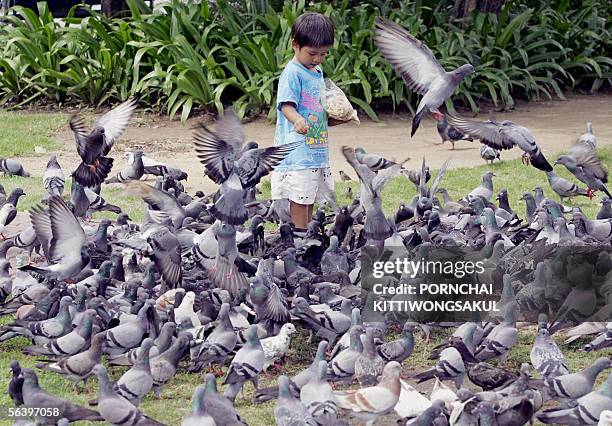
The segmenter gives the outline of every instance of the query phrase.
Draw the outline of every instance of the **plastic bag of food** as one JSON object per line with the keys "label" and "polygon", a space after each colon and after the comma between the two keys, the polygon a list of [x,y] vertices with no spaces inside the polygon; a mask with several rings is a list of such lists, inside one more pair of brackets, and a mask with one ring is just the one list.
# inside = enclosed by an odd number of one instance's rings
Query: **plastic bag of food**
{"label": "plastic bag of food", "polygon": [[325,86],[321,93],[321,101],[322,105],[329,117],[337,120],[346,122],[354,120],[359,124],[360,122],[356,111],[351,104],[342,90],[338,87],[329,79],[325,77]]}

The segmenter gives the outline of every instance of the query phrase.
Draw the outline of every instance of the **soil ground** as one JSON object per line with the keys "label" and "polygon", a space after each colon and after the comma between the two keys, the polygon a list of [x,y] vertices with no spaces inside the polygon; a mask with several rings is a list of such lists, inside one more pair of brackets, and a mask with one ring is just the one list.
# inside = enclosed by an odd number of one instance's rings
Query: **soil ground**
{"label": "soil ground", "polygon": [[[360,126],[352,123],[330,127],[330,162],[335,179],[339,179],[338,172],[342,170],[355,177],[341,154],[341,145],[362,146],[366,151],[400,160],[411,158],[405,165],[409,168],[418,168],[424,155],[431,167],[438,168],[447,158],[451,157],[451,167],[467,167],[482,164],[483,160],[479,156],[480,143],[458,142],[454,151],[449,143],[441,145],[434,121],[431,117],[424,119],[414,138],[409,136],[411,118],[410,114],[382,115],[380,122],[375,122],[364,116]],[[567,149],[584,130],[586,121],[592,121],[594,130],[600,145],[612,144],[612,95],[570,95],[567,101],[554,100],[523,104],[508,112],[485,112],[478,115],[478,119],[510,120],[531,129],[545,155],[552,157],[555,153]],[[215,190],[215,184],[202,174],[202,166],[195,156],[192,141],[192,128],[199,118],[191,119],[185,123],[162,116],[141,114],[137,116],[111,154],[117,159],[111,175],[118,172],[126,164],[121,158],[125,149],[140,145],[147,156],[183,169],[189,174],[186,189],[191,192],[200,188],[207,193]],[[65,170],[72,170],[78,165],[78,157],[74,148],[73,137],[66,124],[66,129],[53,136],[62,146],[59,155],[60,163]],[[275,127],[263,118],[244,125],[247,139],[254,139],[262,146],[272,146]],[[27,170],[34,175],[42,176],[48,156],[20,157]],[[521,157],[522,152],[517,148],[502,153],[502,160]]]}

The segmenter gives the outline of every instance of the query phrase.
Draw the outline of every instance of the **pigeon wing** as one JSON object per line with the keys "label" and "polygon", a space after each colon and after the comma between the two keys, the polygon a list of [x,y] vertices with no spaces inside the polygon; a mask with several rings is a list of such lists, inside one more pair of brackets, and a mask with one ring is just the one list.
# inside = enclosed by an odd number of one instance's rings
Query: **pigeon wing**
{"label": "pigeon wing", "polygon": [[433,81],[445,75],[445,71],[439,64],[430,49],[422,42],[418,40],[399,25],[391,21],[380,19],[376,22],[374,42],[382,54],[391,64],[396,71],[403,79],[405,83],[411,90],[420,94],[425,94],[429,89]]}
{"label": "pigeon wing", "polygon": [[294,149],[301,145],[303,142],[294,142],[288,144],[269,147],[261,149],[252,149],[245,152],[238,161],[238,168],[237,172],[244,188],[252,187],[258,184],[261,178],[269,173],[277,165]]}
{"label": "pigeon wing", "polygon": [[570,155],[575,159],[577,164],[585,169],[590,174],[604,183],[607,183],[608,179],[608,174],[594,150],[590,149],[585,144],[575,144],[570,150]]}
{"label": "pigeon wing", "polygon": [[65,259],[78,259],[80,256],[81,249],[86,239],[84,231],[76,218],[64,201],[60,196],[53,196],[49,202],[49,214],[53,236],[50,243],[49,250],[50,260],[55,263],[58,263]]}
{"label": "pigeon wing", "polygon": [[98,118],[95,124],[95,127],[103,127],[105,135],[105,144],[104,155],[108,154],[108,153],[117,139],[121,136],[127,127],[129,121],[136,107],[136,99],[129,99]]}
{"label": "pigeon wing", "polygon": [[500,125],[494,121],[489,120],[484,122],[469,120],[448,114],[448,123],[463,133],[481,141],[484,144],[493,148],[504,150],[513,148],[515,146],[515,142],[500,131]]}
{"label": "pigeon wing", "polygon": [[86,152],[88,144],[87,141],[87,130],[83,121],[82,118],[76,115],[72,115],[69,122],[70,127],[73,132],[75,139],[77,150],[77,152],[81,158],[86,158],[87,154]]}
{"label": "pigeon wing", "polygon": [[29,212],[32,225],[35,231],[36,236],[40,242],[46,258],[50,260],[49,249],[50,243],[53,235],[52,230],[51,223],[48,210],[44,209],[40,206],[35,206]]}

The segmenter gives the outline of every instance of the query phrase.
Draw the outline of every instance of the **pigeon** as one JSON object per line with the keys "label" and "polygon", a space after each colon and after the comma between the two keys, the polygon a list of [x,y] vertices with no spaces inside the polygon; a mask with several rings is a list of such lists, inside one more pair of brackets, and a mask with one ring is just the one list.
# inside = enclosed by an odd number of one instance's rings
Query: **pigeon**
{"label": "pigeon", "polygon": [[199,347],[196,354],[192,356],[191,364],[188,371],[194,372],[198,372],[203,368],[211,364],[216,363],[220,365],[224,365],[225,361],[228,356],[235,348],[237,341],[237,337],[231,323],[229,315],[230,305],[223,302],[219,311],[217,318],[217,325],[212,332],[207,338],[205,342]]}
{"label": "pigeon", "polygon": [[22,371],[21,367],[18,361],[14,360],[10,362],[9,367],[10,367],[12,376],[8,387],[8,392],[15,406],[18,407],[24,404],[23,395],[23,383],[24,379],[21,373]]}
{"label": "pigeon", "polygon": [[474,73],[474,67],[470,64],[465,64],[450,72],[446,72],[440,65],[429,48],[422,42],[418,40],[399,25],[391,21],[378,18],[376,22],[374,41],[381,53],[390,63],[409,89],[422,95],[412,124],[411,137],[416,133],[424,113],[440,111],[436,110],[452,95],[457,85],[468,75]]}
{"label": "pigeon", "polygon": [[596,218],[597,220],[612,219],[612,198],[610,197],[604,197],[601,202],[601,208],[597,214]]}
{"label": "pigeon", "polygon": [[492,164],[496,160],[494,159],[500,160],[500,154],[499,150],[481,143],[480,150],[480,157],[488,163]]}
{"label": "pigeon", "polygon": [[3,217],[0,221],[0,224],[7,226],[13,222],[17,215],[16,209],[18,206],[19,198],[27,194],[22,190],[24,189],[18,187],[13,190],[10,194],[5,203],[0,203],[1,207],[9,210],[3,213]]}
{"label": "pigeon", "polygon": [[527,165],[531,163],[535,167],[545,172],[551,172],[553,168],[544,156],[536,142],[535,136],[530,131],[530,130],[511,121],[505,120],[500,123],[490,120],[483,122],[469,120],[451,115],[449,115],[448,120],[451,125],[460,131],[480,141],[482,143],[498,150],[510,149],[517,145],[524,153],[522,159],[523,163]]}
{"label": "pigeon", "polygon": [[252,149],[245,151],[241,149],[244,142],[244,135],[241,123],[231,109],[227,109],[224,114],[217,122],[214,132],[202,123],[195,131],[194,140],[197,156],[206,168],[208,177],[220,186],[220,195],[211,209],[215,217],[231,225],[241,225],[247,220],[248,216],[243,200],[245,190],[254,186],[300,144],[299,142],[265,148]]}
{"label": "pigeon", "polygon": [[42,424],[54,424],[62,417],[67,418],[70,422],[81,421],[103,421],[104,419],[98,412],[78,406],[69,401],[57,397],[48,393],[40,387],[36,374],[33,369],[22,368],[23,382],[23,391],[24,407],[31,408],[47,408],[47,410],[36,410],[36,422]]}
{"label": "pigeon", "polygon": [[548,319],[546,314],[540,314],[538,318],[538,331],[533,345],[530,352],[530,358],[532,366],[544,377],[555,377],[561,375],[566,375],[570,373],[566,359],[561,351],[550,335],[547,326]]}
{"label": "pigeon", "polygon": [[263,371],[267,371],[270,365],[273,365],[275,361],[283,358],[288,351],[292,335],[296,332],[295,325],[288,323],[282,326],[278,335],[269,337],[261,340],[260,342],[264,353],[265,359]]}
{"label": "pigeon", "polygon": [[77,147],[77,152],[82,159],[81,163],[71,176],[83,187],[93,187],[103,182],[112,168],[113,159],[107,156],[116,141],[123,134],[136,107],[135,99],[129,99],[97,119],[92,131],[88,133],[82,119],[73,114],[70,120],[70,127],[74,134]]}
{"label": "pigeon", "polygon": [[70,280],[76,277],[87,265],[90,259],[85,246],[85,234],[80,224],[63,199],[59,196],[54,196],[49,199],[49,211],[43,210],[41,206],[32,208],[30,212],[30,218],[38,239],[42,246],[49,264],[47,267],[36,267],[28,265],[19,269],[33,271],[39,274],[52,277],[58,280]]}
{"label": "pigeon", "polygon": [[185,295],[181,303],[178,307],[174,309],[174,321],[179,324],[185,319],[188,319],[194,327],[198,327],[202,325],[197,315],[194,311],[195,293],[189,290]]}
{"label": "pigeon", "polygon": [[585,132],[577,139],[576,144],[582,144],[593,150],[595,150],[597,146],[597,141],[595,135],[593,134],[592,123],[587,121],[586,128]]}
{"label": "pigeon", "polygon": [[600,190],[604,192],[608,197],[612,197],[611,193],[606,186],[608,179],[608,175],[607,171],[603,166],[595,151],[581,144],[576,144],[571,149],[569,154],[558,157],[555,164],[562,164],[579,180],[588,186],[588,198],[592,198],[594,191]]}
{"label": "pigeon", "polygon": [[582,351],[589,352],[599,350],[610,347],[612,347],[612,323],[609,323],[606,330],[602,332],[593,340],[589,343],[583,346]]}
{"label": "pigeon", "polygon": [[131,321],[127,321],[107,331],[107,339],[105,353],[112,355],[120,354],[125,352],[140,345],[145,335],[149,330],[149,312],[152,308],[151,302],[147,301],[139,310],[135,319]]}
{"label": "pigeon", "polygon": [[163,191],[150,186],[143,182],[135,180],[130,180],[125,183],[126,189],[124,192],[125,195],[130,195],[141,196],[150,208],[148,212],[152,220],[156,223],[161,223],[166,219],[170,219],[174,228],[178,229],[182,226],[186,213],[184,209],[173,196]]}
{"label": "pigeon", "polygon": [[[434,112],[433,116],[437,122],[437,130],[441,140],[442,145],[447,141],[451,142],[453,151],[455,148],[455,142],[457,141],[464,140],[472,142],[473,138],[469,136],[463,134],[453,127],[449,125],[447,119],[446,114],[437,112]],[[482,151],[481,154],[482,157]]]}
{"label": "pigeon", "polygon": [[327,381],[327,362],[324,360],[319,360],[316,374],[305,384],[300,388],[300,399],[309,411],[312,416],[318,424],[327,425],[333,425],[337,420],[337,407],[334,398],[333,390]]}
{"label": "pigeon", "polygon": [[441,351],[439,359],[435,366],[413,376],[414,379],[419,383],[429,380],[436,377],[442,380],[453,380],[457,389],[461,388],[466,372],[466,367],[461,354],[458,349],[454,347],[448,347]]}
{"label": "pigeon", "polygon": [[546,173],[547,179],[550,185],[554,192],[558,194],[560,198],[560,202],[563,203],[563,198],[569,198],[570,200],[574,197],[579,195],[589,197],[589,192],[575,184],[559,176],[552,171]]}
{"label": "pigeon", "polygon": [[366,425],[371,426],[379,416],[389,413],[393,410],[399,399],[401,385],[400,384],[400,376],[402,369],[401,365],[395,361],[391,361],[385,365],[380,382],[375,386],[341,392],[336,390],[334,393],[334,398],[338,407],[349,411],[356,416],[366,421]]}
{"label": "pigeon", "polygon": [[188,416],[182,421],[181,426],[216,426],[216,422],[207,412],[203,400],[206,390],[205,386],[198,386],[195,390],[192,399],[192,408]]}
{"label": "pigeon", "polygon": [[275,406],[274,412],[276,424],[280,426],[291,426],[304,425],[315,426],[318,424],[314,419],[310,412],[300,400],[295,398],[290,391],[289,378],[282,374],[278,379],[278,385],[279,391],[277,400]]}
{"label": "pigeon", "polygon": [[597,424],[601,413],[612,406],[612,373],[610,373],[605,381],[598,389],[587,394],[577,399],[576,404],[570,408],[566,408],[562,406],[546,410],[536,415],[537,419],[542,422],[548,424],[583,425],[593,425]]}
{"label": "pigeon", "polygon": [[474,355],[478,360],[483,361],[499,357],[501,362],[505,362],[509,354],[509,350],[518,342],[518,331],[516,327],[516,310],[509,309],[505,312],[504,319],[500,324],[496,325],[478,347]]}
{"label": "pigeon", "polygon": [[360,336],[364,350],[360,353],[355,362],[355,377],[361,386],[372,386],[377,383],[377,379],[382,372],[385,365],[385,360],[377,353],[373,337],[374,329],[367,327],[365,333]]}
{"label": "pigeon", "polygon": [[104,366],[99,364],[94,367],[94,372],[98,378],[99,386],[99,394],[97,408],[104,420],[113,425],[125,425],[158,426],[163,424],[148,417],[140,411],[126,399],[121,396],[115,391]]}
{"label": "pigeon", "polygon": [[353,148],[346,146],[342,146],[342,153],[351,166],[353,167],[359,178],[361,186],[361,193],[360,200],[366,212],[366,219],[363,231],[364,235],[368,240],[383,241],[392,235],[392,231],[391,227],[383,213],[381,193],[383,187],[400,169],[402,165],[396,164],[385,169],[377,173],[373,172],[370,168],[358,162]]}
{"label": "pigeon", "polygon": [[413,332],[416,324],[412,322],[406,322],[403,327],[402,332],[402,336],[394,341],[383,343],[376,348],[376,350],[381,357],[386,361],[396,361],[401,363],[412,354],[414,347],[414,343]]}
{"label": "pigeon", "polygon": [[251,325],[247,330],[246,334],[247,342],[235,355],[226,374],[223,384],[229,385],[224,394],[227,397],[233,402],[246,381],[251,381],[257,391],[258,385],[258,377],[265,363],[265,357],[257,331],[257,325]]}
{"label": "pigeon", "polygon": [[589,366],[577,373],[561,375],[554,377],[550,377],[546,379],[546,383],[549,389],[550,393],[554,396],[562,399],[566,398],[577,399],[587,394],[592,391],[594,385],[598,375],[604,370],[612,367],[612,362],[609,358],[601,357],[596,360]]}
{"label": "pigeon", "polygon": [[436,424],[435,421],[443,412],[445,408],[445,402],[441,400],[437,400],[432,402],[430,407],[426,409],[417,417],[409,424],[413,425],[424,426],[428,425],[432,425]]}
{"label": "pigeon", "polygon": [[244,426],[246,425],[239,416],[231,401],[227,398],[217,393],[217,388],[215,376],[210,373],[205,375],[205,391],[204,396],[202,399],[203,405],[206,411],[214,419],[217,426]]}
{"label": "pigeon", "polygon": [[119,214],[123,211],[120,207],[107,202],[106,199],[97,194],[93,191],[88,188],[84,188],[84,192],[87,199],[89,203],[88,210],[90,212],[110,211],[110,212]]}
{"label": "pigeon", "polygon": [[22,164],[18,160],[7,158],[0,158],[0,171],[6,176],[12,176],[31,177],[30,173],[26,172]]}
{"label": "pigeon", "polygon": [[142,341],[137,358],[133,366],[120,377],[116,384],[116,393],[137,407],[141,400],[153,387],[153,378],[151,374],[150,361],[150,351],[153,346],[154,342],[152,338],[147,338]]}
{"label": "pigeon", "polygon": [[36,365],[41,369],[57,373],[76,383],[83,380],[84,386],[93,372],[93,367],[101,362],[103,346],[106,340],[106,332],[104,331],[95,335],[91,340],[91,345],[87,350],[59,360],[60,361],[46,364],[44,363]]}
{"label": "pigeon", "polygon": [[166,384],[172,379],[177,371],[179,362],[183,356],[191,341],[191,337],[188,333],[182,332],[178,337],[166,351],[149,360],[151,372],[151,376],[153,377],[153,389],[156,396],[160,396],[164,386]]}
{"label": "pigeon", "polygon": [[239,256],[236,240],[236,230],[234,226],[223,222],[217,229],[215,233],[218,244],[216,258],[212,267],[208,269],[209,279],[219,287],[228,291],[234,296],[244,289],[248,288],[248,281],[246,275],[239,270],[235,263],[236,260]]}
{"label": "pigeon", "polygon": [[10,220],[9,217],[16,213],[16,207],[10,203],[5,203],[0,209],[0,235],[4,240],[4,236],[2,233],[6,226],[9,224]]}
{"label": "pigeon", "polygon": [[410,160],[409,156],[403,161],[399,163],[384,158],[379,155],[371,153],[367,153],[362,147],[356,147],[355,150],[355,156],[358,162],[365,165],[373,171],[376,172],[380,170],[388,168],[397,164],[402,164]]}
{"label": "pigeon", "polygon": [[142,150],[135,150],[133,153],[133,162],[126,168],[122,170],[115,176],[105,181],[106,184],[115,183],[123,183],[129,180],[138,180],[144,175],[143,152]]}
{"label": "pigeon", "polygon": [[57,160],[56,154],[52,154],[47,164],[43,177],[43,184],[46,191],[45,198],[46,199],[57,195],[62,196],[65,184],[65,176],[63,171]]}
{"label": "pigeon", "polygon": [[490,200],[493,193],[493,187],[492,178],[496,176],[493,172],[487,170],[482,177],[482,181],[481,185],[473,189],[464,199],[464,200],[468,201],[474,198],[478,197],[482,197],[486,200]]}

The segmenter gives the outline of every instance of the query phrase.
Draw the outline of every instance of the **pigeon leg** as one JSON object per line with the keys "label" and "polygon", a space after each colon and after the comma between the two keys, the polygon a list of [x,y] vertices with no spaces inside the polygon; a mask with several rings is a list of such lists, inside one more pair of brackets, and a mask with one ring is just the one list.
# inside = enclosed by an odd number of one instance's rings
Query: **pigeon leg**
{"label": "pigeon leg", "polygon": [[593,200],[592,199],[595,195],[595,191],[593,189],[589,188],[587,190],[587,195],[589,198],[589,200]]}
{"label": "pigeon leg", "polygon": [[451,142],[452,147],[451,150],[454,150],[455,148],[455,143],[456,142],[452,141]]}
{"label": "pigeon leg", "polygon": [[530,158],[529,154],[525,153],[523,153],[522,158],[521,160],[524,165],[528,166],[530,163]]}

